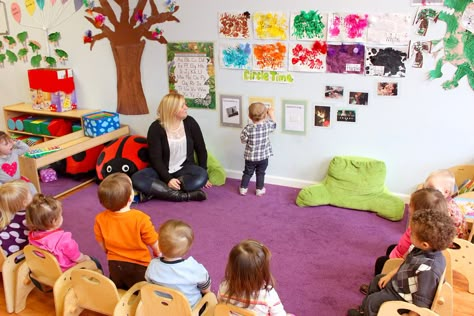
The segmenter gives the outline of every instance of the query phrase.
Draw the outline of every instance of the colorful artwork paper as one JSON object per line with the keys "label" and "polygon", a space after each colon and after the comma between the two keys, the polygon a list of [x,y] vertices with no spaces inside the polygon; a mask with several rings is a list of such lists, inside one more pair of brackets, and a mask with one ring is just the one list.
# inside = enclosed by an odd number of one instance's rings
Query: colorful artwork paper
{"label": "colorful artwork paper", "polygon": [[285,43],[278,42],[273,44],[254,44],[253,49],[253,68],[257,70],[278,70],[282,71],[287,69],[286,63],[287,47]]}
{"label": "colorful artwork paper", "polygon": [[224,12],[219,14],[219,23],[218,27],[219,31],[219,36],[222,38],[245,39],[250,37],[250,12],[236,13],[228,12]]}
{"label": "colorful artwork paper", "polygon": [[332,73],[364,74],[364,68],[365,48],[363,44],[327,44],[328,48],[327,52],[326,61],[327,72]]}
{"label": "colorful artwork paper", "polygon": [[366,42],[367,36],[367,31],[369,23],[368,18],[368,14],[359,14],[353,13],[349,14],[337,13],[333,13],[328,15],[328,30],[327,39],[328,41],[351,42]]}
{"label": "colorful artwork paper", "polygon": [[404,46],[400,47],[387,47],[383,48],[373,47],[366,47],[366,55],[365,66],[367,75],[393,77],[405,77],[406,69],[408,46]]}
{"label": "colorful artwork paper", "polygon": [[326,40],[327,28],[327,14],[322,14],[316,10],[311,10],[309,11],[302,11],[291,14],[290,25],[290,40]]}
{"label": "colorful artwork paper", "polygon": [[300,42],[292,43],[289,52],[289,71],[323,72],[326,72],[326,62],[327,46],[326,42],[317,41],[313,43],[305,42]]}
{"label": "colorful artwork paper", "polygon": [[246,42],[240,42],[236,43],[220,43],[220,63],[222,68],[235,69],[252,69],[252,48],[250,43]]}
{"label": "colorful artwork paper", "polygon": [[288,18],[286,14],[279,12],[256,12],[253,16],[253,25],[256,39],[267,39],[286,40],[288,37]]}
{"label": "colorful artwork paper", "polygon": [[404,14],[387,13],[383,14],[371,14],[369,18],[369,24],[367,36],[367,42],[382,44],[401,45],[405,45],[409,43],[409,36],[412,20],[410,15]]}

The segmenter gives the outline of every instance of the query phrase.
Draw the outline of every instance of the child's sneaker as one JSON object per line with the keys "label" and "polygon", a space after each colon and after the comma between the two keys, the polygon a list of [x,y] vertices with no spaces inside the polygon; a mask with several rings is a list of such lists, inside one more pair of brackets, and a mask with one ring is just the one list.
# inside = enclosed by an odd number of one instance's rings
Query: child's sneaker
{"label": "child's sneaker", "polygon": [[264,188],[260,189],[257,189],[256,191],[256,195],[258,196],[262,196],[266,193],[266,189]]}
{"label": "child's sneaker", "polygon": [[245,196],[247,194],[248,188],[244,188],[240,187],[239,190],[240,195]]}

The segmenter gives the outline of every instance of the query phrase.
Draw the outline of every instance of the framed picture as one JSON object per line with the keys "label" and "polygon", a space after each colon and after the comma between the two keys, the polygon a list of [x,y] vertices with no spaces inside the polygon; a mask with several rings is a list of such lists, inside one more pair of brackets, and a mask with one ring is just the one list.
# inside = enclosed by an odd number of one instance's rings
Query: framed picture
{"label": "framed picture", "polygon": [[0,35],[8,35],[9,33],[9,27],[7,17],[6,5],[5,2],[1,1],[0,2]]}
{"label": "framed picture", "polygon": [[220,95],[221,120],[221,125],[224,126],[234,127],[241,128],[242,126],[242,97],[234,95]]}
{"label": "framed picture", "polygon": [[331,107],[329,106],[315,105],[314,108],[314,126],[319,127],[330,127],[331,123]]}
{"label": "framed picture", "polygon": [[260,102],[264,104],[266,106],[270,108],[272,107],[275,108],[275,103],[274,98],[268,97],[257,97],[251,96],[250,98],[249,96],[248,103],[249,105],[255,102]]}
{"label": "framed picture", "polygon": [[377,95],[380,96],[389,96],[391,97],[398,96],[399,91],[398,88],[398,82],[377,82]]}
{"label": "framed picture", "polygon": [[287,133],[302,134],[306,133],[306,108],[307,102],[300,100],[282,100],[282,120],[283,122],[282,127],[282,131]]}

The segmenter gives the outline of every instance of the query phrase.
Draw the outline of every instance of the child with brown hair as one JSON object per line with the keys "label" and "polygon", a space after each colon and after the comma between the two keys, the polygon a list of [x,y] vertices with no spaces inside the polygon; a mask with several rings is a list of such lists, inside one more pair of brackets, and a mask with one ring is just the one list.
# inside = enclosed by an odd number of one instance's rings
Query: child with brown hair
{"label": "child with brown hair", "polygon": [[211,279],[207,271],[204,266],[196,261],[192,256],[185,258],[184,257],[188,252],[194,240],[194,234],[192,228],[186,223],[179,220],[171,219],[161,225],[159,231],[159,246],[162,253],[162,257],[153,259],[149,265],[145,277],[148,282],[178,290],[184,294],[188,300],[192,309],[197,304],[204,294],[210,292]]}
{"label": "child with brown hair", "polygon": [[28,243],[28,229],[26,226],[26,217],[25,209],[32,199],[28,184],[21,180],[15,180],[1,185],[0,188],[0,243],[0,247],[7,256],[24,248]]}
{"label": "child with brown hair", "polygon": [[36,194],[33,198],[31,203],[26,207],[26,220],[27,226],[30,230],[28,237],[30,244],[45,250],[53,254],[56,258],[63,272],[79,263],[85,262],[86,267],[93,270],[101,269],[100,263],[96,260],[80,252],[78,244],[72,237],[71,232],[67,232],[60,228],[63,222],[62,209],[62,203],[50,196],[46,196],[42,194]]}
{"label": "child with brown hair", "polygon": [[424,188],[431,188],[439,190],[442,193],[446,200],[449,214],[452,218],[454,222],[457,229],[457,237],[463,239],[467,239],[468,235],[467,223],[466,222],[463,214],[459,207],[455,201],[452,197],[454,192],[455,184],[455,179],[454,174],[450,171],[446,169],[442,169],[433,172],[428,176],[423,185]]}
{"label": "child with brown hair", "polygon": [[276,129],[276,125],[273,106],[268,108],[261,102],[254,102],[249,107],[249,117],[251,122],[245,126],[240,135],[241,142],[246,145],[244,153],[245,165],[239,191],[240,195],[246,195],[248,190],[248,185],[253,174],[256,173],[256,195],[261,196],[265,194],[266,190],[264,186],[264,179],[266,170],[268,166],[268,158],[273,155],[269,134]]}
{"label": "child with brown hair", "polygon": [[257,316],[275,316],[279,315],[284,316],[293,314],[287,314],[274,287],[275,282],[272,274],[270,270],[270,264],[271,254],[269,249],[258,241],[249,239],[242,241],[231,249],[225,271],[225,279],[220,285],[217,297],[219,302],[224,302],[228,304],[232,304],[255,312]]}
{"label": "child with brown hair", "polygon": [[456,229],[452,219],[446,212],[430,209],[419,209],[414,212],[410,220],[411,234],[411,241],[414,247],[399,268],[392,271],[386,275],[379,274],[371,282],[367,295],[359,308],[349,310],[347,316],[376,316],[381,305],[387,301],[405,301],[423,308],[430,308],[432,304],[440,281],[446,267],[446,260],[442,252],[451,244],[456,234]]}
{"label": "child with brown hair", "polygon": [[29,150],[29,146],[25,143],[19,140],[12,139],[9,135],[2,131],[0,131],[0,184],[15,180],[21,179],[27,182],[32,195],[37,193],[37,191],[33,184],[27,179],[20,175],[19,164],[19,157],[25,153]]}
{"label": "child with brown hair", "polygon": [[158,240],[158,235],[152,222],[148,215],[138,210],[130,208],[134,195],[131,179],[125,173],[113,173],[105,178],[100,184],[98,190],[98,196],[100,203],[107,209],[97,215],[95,219],[94,231],[96,240],[107,255],[110,278],[118,288],[127,290],[139,281],[144,281],[147,267],[151,260],[150,247],[155,257],[159,255]]}
{"label": "child with brown hair", "polygon": [[[448,213],[446,200],[441,192],[435,189],[429,188],[423,188],[412,193],[408,207],[408,216],[410,218],[415,210],[420,209],[429,209],[436,210],[441,212]],[[386,255],[377,258],[374,269],[374,277],[381,273],[385,262],[391,258],[404,258],[406,255],[412,243],[411,240],[411,228],[409,224],[406,230],[399,240],[397,244],[390,245],[386,251]],[[366,294],[370,285],[367,284],[362,284],[359,289],[361,293]]]}

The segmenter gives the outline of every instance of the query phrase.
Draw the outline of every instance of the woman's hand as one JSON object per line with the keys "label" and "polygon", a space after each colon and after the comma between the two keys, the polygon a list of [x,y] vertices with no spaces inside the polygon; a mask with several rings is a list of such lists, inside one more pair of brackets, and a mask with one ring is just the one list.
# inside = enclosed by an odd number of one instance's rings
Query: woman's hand
{"label": "woman's hand", "polygon": [[180,180],[176,179],[177,178],[172,178],[168,183],[168,187],[170,187],[172,189],[176,190],[180,190],[181,186],[181,184]]}
{"label": "woman's hand", "polygon": [[383,289],[391,279],[391,276],[389,275],[385,275],[379,279],[378,285],[380,289]]}
{"label": "woman's hand", "polygon": [[211,188],[212,187],[212,183],[208,180],[204,186],[204,188]]}

